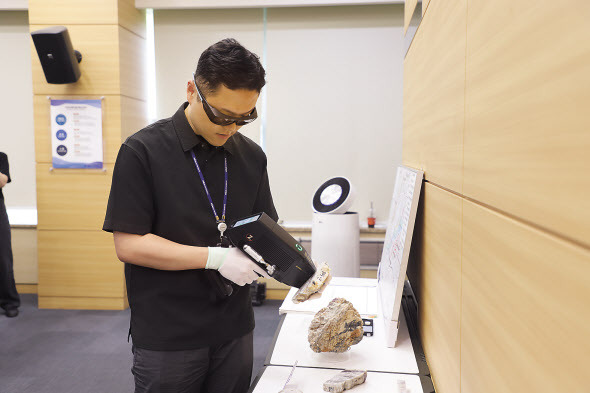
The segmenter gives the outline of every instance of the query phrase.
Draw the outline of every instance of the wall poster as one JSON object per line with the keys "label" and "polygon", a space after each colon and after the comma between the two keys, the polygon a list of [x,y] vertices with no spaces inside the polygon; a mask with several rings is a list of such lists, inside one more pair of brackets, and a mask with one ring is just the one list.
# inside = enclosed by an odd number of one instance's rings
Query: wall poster
{"label": "wall poster", "polygon": [[101,99],[87,100],[58,100],[50,99],[50,106],[52,151],[52,168],[66,168],[103,169],[102,108],[102,103]]}

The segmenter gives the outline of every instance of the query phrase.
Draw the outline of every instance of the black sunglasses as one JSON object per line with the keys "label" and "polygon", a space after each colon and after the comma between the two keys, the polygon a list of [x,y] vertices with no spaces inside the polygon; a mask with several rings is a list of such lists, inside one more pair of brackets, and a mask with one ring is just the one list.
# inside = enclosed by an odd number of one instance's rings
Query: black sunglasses
{"label": "black sunglasses", "polygon": [[196,82],[195,75],[193,73],[193,81],[195,85],[198,94],[201,100],[204,110],[208,117],[211,122],[217,125],[226,126],[234,123],[238,126],[242,126],[250,123],[257,119],[257,112],[255,107],[248,115],[237,117],[226,115],[222,113],[208,103],[201,92]]}

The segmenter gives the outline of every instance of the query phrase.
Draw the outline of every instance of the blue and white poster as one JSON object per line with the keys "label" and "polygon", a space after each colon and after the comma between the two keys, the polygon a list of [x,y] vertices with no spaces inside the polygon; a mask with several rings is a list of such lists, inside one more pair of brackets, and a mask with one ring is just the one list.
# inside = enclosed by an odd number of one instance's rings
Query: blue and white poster
{"label": "blue and white poster", "polygon": [[50,113],[51,119],[52,149],[52,162],[53,168],[86,168],[103,169],[102,110],[102,100],[52,100]]}

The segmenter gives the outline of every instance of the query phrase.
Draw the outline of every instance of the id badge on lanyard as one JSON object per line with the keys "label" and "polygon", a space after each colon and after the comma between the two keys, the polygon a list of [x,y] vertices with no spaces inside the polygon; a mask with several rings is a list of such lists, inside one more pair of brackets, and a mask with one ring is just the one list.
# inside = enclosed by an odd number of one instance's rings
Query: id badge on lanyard
{"label": "id badge on lanyard", "polygon": [[221,219],[218,215],[214,205],[202,172],[200,167],[197,161],[196,156],[193,150],[191,150],[191,154],[207,196],[215,218],[217,224],[217,228],[220,234],[220,239],[216,246],[219,247],[230,247],[230,243],[228,238],[223,234],[227,228],[227,224],[225,222],[225,218],[227,202],[228,188],[228,175],[227,154],[228,153],[224,152],[224,181],[224,190],[223,209]]}

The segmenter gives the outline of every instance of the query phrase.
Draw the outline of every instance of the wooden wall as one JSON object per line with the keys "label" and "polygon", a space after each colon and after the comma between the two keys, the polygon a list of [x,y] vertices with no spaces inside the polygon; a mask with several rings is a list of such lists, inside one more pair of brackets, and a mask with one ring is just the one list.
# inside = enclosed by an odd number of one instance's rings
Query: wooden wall
{"label": "wooden wall", "polygon": [[25,293],[38,293],[38,265],[37,256],[38,252],[37,247],[37,229],[33,226],[17,226],[11,225],[12,248],[14,260],[13,267],[17,290],[20,294]]}
{"label": "wooden wall", "polygon": [[404,123],[403,164],[424,170],[426,182],[417,224],[410,279],[419,299],[420,333],[437,393],[460,393],[588,391],[589,387],[583,368],[590,353],[589,327],[590,319],[590,218],[590,120],[586,108],[590,107],[590,3],[581,0],[520,2],[504,0],[430,0],[404,62]]}
{"label": "wooden wall", "polygon": [[[29,0],[29,22],[31,31],[54,25],[67,26],[74,48],[82,53],[83,59],[80,65],[82,76],[75,84],[53,85],[46,82],[35,48],[31,41],[33,82],[38,220],[38,284],[39,304],[40,308],[74,308],[121,309],[127,307],[127,303],[122,263],[117,260],[111,235],[101,231],[104,218],[114,162],[120,145],[127,136],[143,127],[147,121],[147,112],[145,80],[145,13],[136,9],[133,0],[94,0],[82,2],[72,0],[51,1]],[[51,170],[51,146],[48,96],[55,99],[102,99],[104,155],[104,170]]]}

